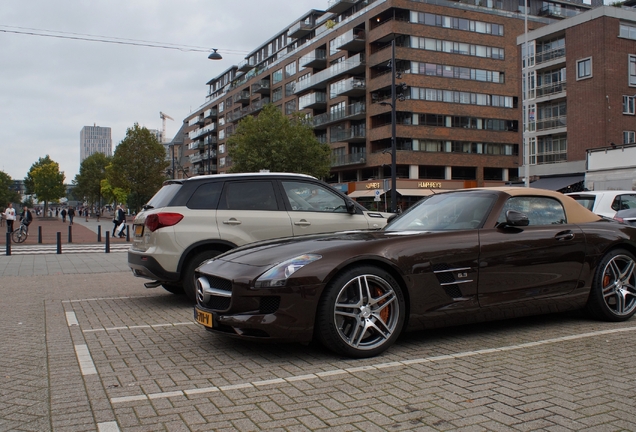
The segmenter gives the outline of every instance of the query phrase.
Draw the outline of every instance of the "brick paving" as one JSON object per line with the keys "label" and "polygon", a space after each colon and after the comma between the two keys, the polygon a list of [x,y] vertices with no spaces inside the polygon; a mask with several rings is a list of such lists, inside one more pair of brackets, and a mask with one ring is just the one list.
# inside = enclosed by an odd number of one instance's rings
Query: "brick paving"
{"label": "brick paving", "polygon": [[[49,274],[38,274],[25,262],[20,276],[0,276],[0,294],[4,308],[0,317],[0,431],[199,431],[304,430],[367,431],[627,431],[636,430],[636,388],[631,365],[635,356],[636,320],[610,324],[591,320],[579,313],[552,315],[407,334],[383,356],[359,361],[338,357],[317,346],[248,343],[211,334],[192,322],[192,307],[186,300],[159,289],[148,290],[126,270],[126,253],[106,254],[46,256],[49,261],[58,263]],[[83,376],[75,349],[80,345],[88,348],[96,373]],[[0,271],[4,263],[15,258],[0,256]],[[69,314],[76,318],[77,326],[67,319]]]}

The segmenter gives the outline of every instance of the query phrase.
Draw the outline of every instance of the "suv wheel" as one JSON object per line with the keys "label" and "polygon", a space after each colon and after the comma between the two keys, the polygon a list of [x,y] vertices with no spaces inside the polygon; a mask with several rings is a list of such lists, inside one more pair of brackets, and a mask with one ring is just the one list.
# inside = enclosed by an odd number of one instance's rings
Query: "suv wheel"
{"label": "suv wheel", "polygon": [[192,257],[184,268],[183,277],[183,290],[188,298],[193,302],[196,302],[196,283],[194,273],[195,269],[197,268],[206,261],[220,254],[221,252],[217,250],[206,250],[198,253]]}

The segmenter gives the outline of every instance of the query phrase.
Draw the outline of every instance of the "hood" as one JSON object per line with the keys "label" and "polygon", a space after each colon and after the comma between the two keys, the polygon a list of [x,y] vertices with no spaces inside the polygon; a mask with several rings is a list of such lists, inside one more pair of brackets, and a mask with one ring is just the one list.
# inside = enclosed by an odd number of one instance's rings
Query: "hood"
{"label": "hood", "polygon": [[286,260],[292,257],[308,253],[314,253],[323,255],[347,253],[348,249],[355,248],[358,256],[367,248],[361,243],[370,242],[395,241],[401,237],[415,235],[424,235],[428,233],[419,231],[402,232],[370,231],[351,231],[338,233],[310,235],[280,239],[254,243],[234,249],[215,258],[219,260],[253,266],[269,266]]}

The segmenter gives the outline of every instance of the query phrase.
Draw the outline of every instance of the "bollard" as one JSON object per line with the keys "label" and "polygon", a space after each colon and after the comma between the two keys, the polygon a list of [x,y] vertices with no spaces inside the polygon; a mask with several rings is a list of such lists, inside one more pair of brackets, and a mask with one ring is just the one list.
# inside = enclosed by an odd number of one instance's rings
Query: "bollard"
{"label": "bollard", "polygon": [[6,234],[6,254],[7,256],[11,255],[11,234],[12,233],[8,232]]}
{"label": "bollard", "polygon": [[72,227],[70,224],[68,227],[68,243],[72,243]]}
{"label": "bollard", "polygon": [[38,244],[42,244],[42,226],[38,226]]}
{"label": "bollard", "polygon": [[129,225],[126,225],[126,241],[129,242],[130,242],[130,230]]}
{"label": "bollard", "polygon": [[101,229],[101,225],[98,225],[97,238],[97,242],[101,242],[102,240]]}
{"label": "bollard", "polygon": [[106,231],[105,236],[105,253],[110,253],[110,242],[109,231]]}
{"label": "bollard", "polygon": [[57,246],[57,254],[61,254],[62,252],[61,236],[61,232],[57,232],[56,234]]}

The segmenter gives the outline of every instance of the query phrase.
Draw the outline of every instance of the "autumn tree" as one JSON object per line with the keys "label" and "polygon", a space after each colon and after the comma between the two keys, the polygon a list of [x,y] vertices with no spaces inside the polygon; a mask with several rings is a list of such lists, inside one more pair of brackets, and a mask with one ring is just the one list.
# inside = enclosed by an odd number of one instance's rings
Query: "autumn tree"
{"label": "autumn tree", "polygon": [[100,205],[102,196],[101,185],[102,180],[106,179],[106,168],[110,163],[111,158],[99,152],[97,152],[86,158],[80,165],[80,170],[73,181],[74,187],[74,196],[81,197],[91,205],[95,204]]}
{"label": "autumn tree", "polygon": [[64,183],[65,177],[64,172],[59,171],[59,164],[51,159],[48,154],[43,158],[39,158],[39,160],[32,165],[24,180],[26,192],[28,194],[35,194],[38,200],[44,202],[44,214],[47,214],[49,202],[57,201],[66,195],[66,191]]}
{"label": "autumn tree", "polygon": [[164,147],[148,129],[135,123],[132,128],[127,129],[126,136],[116,148],[110,166],[106,168],[108,182],[112,188],[130,191],[127,200],[128,207],[136,212],[157,192],[165,179],[165,171],[169,164]]}
{"label": "autumn tree", "polygon": [[9,202],[16,203],[20,201],[20,195],[14,190],[10,188],[13,186],[13,180],[9,175],[2,171],[0,171],[0,208],[4,208]]}
{"label": "autumn tree", "polygon": [[302,173],[321,178],[328,176],[330,169],[330,149],[328,145],[320,143],[315,136],[311,128],[299,113],[291,118],[284,116],[280,110],[270,103],[261,111],[257,117],[248,116],[239,123],[234,134],[227,141],[228,155],[231,159],[230,172],[257,172],[261,170],[268,170],[272,172],[285,172]]}

